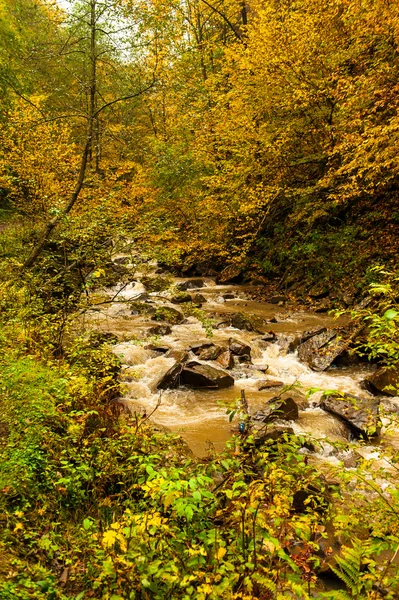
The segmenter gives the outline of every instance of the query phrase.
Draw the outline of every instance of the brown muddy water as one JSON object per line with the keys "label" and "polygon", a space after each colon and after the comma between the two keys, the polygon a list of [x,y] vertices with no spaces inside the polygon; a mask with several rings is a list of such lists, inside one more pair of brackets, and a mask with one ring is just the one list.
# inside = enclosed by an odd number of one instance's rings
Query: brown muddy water
{"label": "brown muddy water", "polygon": [[[290,311],[289,307],[251,300],[251,286],[217,285],[211,279],[204,279],[205,286],[198,289],[190,289],[189,293],[200,293],[207,299],[201,310],[223,322],[225,313],[240,313],[257,316],[264,320],[260,328],[264,332],[272,330],[278,337],[274,343],[263,342],[261,333],[243,331],[223,324],[213,331],[212,339],[207,338],[205,329],[197,318],[190,316],[181,324],[173,326],[170,334],[155,338],[147,332],[155,323],[149,317],[133,316],[129,304],[146,291],[140,281],[127,285],[118,293],[118,287],[104,291],[112,301],[91,311],[89,318],[92,326],[99,330],[117,333],[120,341],[112,349],[122,362],[123,402],[132,412],[149,415],[159,405],[151,418],[154,423],[181,435],[196,456],[205,456],[210,450],[221,451],[233,432],[226,411],[240,398],[241,390],[245,390],[250,415],[262,408],[265,402],[279,393],[278,389],[258,391],[259,381],[269,378],[277,379],[287,386],[294,386],[289,392],[300,405],[299,420],[288,423],[296,433],[305,433],[319,439],[334,442],[348,442],[351,433],[343,423],[318,407],[322,390],[337,390],[363,397],[368,394],[359,385],[373,367],[364,364],[347,367],[332,367],[324,372],[315,372],[299,360],[296,352],[287,351],[289,341],[302,332],[317,326],[333,327],[338,321],[326,314]],[[230,372],[236,382],[232,388],[213,390],[195,390],[184,387],[160,392],[156,389],[160,379],[176,360],[147,347],[150,342],[175,350],[189,351],[192,345],[209,342],[224,345],[232,337],[251,345],[251,364],[236,364]],[[344,450],[340,453],[326,441],[314,455],[314,459],[337,464],[346,458]],[[181,306],[169,303],[167,292],[148,293],[148,300],[154,307],[167,305],[180,310]],[[377,459],[379,451],[374,444],[362,445],[361,451],[363,456]],[[395,431],[383,439],[385,445],[399,445],[399,434]],[[321,390],[307,397],[306,393],[311,387]],[[175,278],[174,285],[185,280]],[[207,361],[207,363],[221,368],[219,364]],[[199,359],[191,353],[190,358]],[[338,324],[346,322],[341,318]]]}

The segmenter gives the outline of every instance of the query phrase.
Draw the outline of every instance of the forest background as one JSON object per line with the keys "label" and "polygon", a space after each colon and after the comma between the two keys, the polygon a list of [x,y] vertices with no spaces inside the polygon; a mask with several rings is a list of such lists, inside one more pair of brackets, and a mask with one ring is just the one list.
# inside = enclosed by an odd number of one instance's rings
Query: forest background
{"label": "forest background", "polygon": [[[335,293],[337,306],[347,306],[362,295],[381,272],[369,268],[383,263],[390,281],[380,291],[394,306],[397,301],[397,245],[399,225],[398,8],[391,0],[254,0],[250,2],[194,0],[179,1],[81,0],[71,4],[40,0],[0,0],[0,159],[2,359],[0,445],[4,456],[2,475],[0,597],[5,598],[222,598],[310,598],[320,558],[313,534],[332,522],[349,545],[339,572],[348,590],[333,598],[395,598],[397,583],[390,570],[398,544],[397,491],[393,505],[378,493],[372,508],[361,503],[292,515],[292,499],[299,486],[312,485],[318,507],[326,487],[318,473],[303,462],[295,440],[285,440],[276,458],[272,450],[231,455],[200,465],[183,456],[178,441],[153,433],[147,424],[125,422],[114,415],[111,404],[117,393],[117,361],[104,344],[85,338],[66,345],[67,326],[92,287],[116,282],[110,254],[127,247],[142,259],[153,259],[180,274],[213,276],[229,265],[236,266],[245,280],[279,286],[304,302],[310,293]],[[392,364],[398,362],[397,311],[393,311],[380,345]],[[349,544],[372,515],[372,523],[361,544]],[[225,476],[221,490],[213,487],[213,475],[221,470]],[[297,540],[302,544],[298,560],[287,551]],[[388,557],[381,572],[373,559],[385,551]],[[261,483],[255,478],[260,469],[267,473]]]}

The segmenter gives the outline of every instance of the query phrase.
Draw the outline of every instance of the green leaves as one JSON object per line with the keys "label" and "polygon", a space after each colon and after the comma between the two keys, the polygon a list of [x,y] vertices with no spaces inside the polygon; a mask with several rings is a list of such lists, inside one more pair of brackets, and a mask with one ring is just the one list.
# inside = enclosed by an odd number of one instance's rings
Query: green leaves
{"label": "green leaves", "polygon": [[399,312],[393,309],[388,309],[384,314],[384,318],[389,321],[390,321],[396,318],[399,314]]}

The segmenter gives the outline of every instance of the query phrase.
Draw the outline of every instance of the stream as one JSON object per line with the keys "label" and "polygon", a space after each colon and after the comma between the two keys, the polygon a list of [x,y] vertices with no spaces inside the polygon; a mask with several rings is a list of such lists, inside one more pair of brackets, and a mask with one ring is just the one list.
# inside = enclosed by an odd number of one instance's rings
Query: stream
{"label": "stream", "polygon": [[[165,335],[154,335],[153,328],[156,323],[149,315],[132,315],[131,302],[142,300],[154,308],[165,306],[184,311],[184,305],[170,302],[171,292],[148,292],[137,276],[138,281],[130,283],[119,290],[118,286],[104,291],[109,302],[89,312],[90,326],[102,332],[116,334],[119,340],[112,349],[122,362],[121,374],[123,395],[121,400],[131,411],[141,415],[150,415],[154,424],[181,435],[196,456],[205,456],[211,451],[220,452],[233,432],[226,410],[240,397],[241,390],[245,390],[250,415],[263,408],[267,401],[279,394],[281,387],[259,391],[259,384],[266,379],[277,379],[286,386],[293,386],[288,392],[299,406],[299,419],[286,423],[297,433],[303,433],[320,440],[327,439],[332,442],[347,442],[352,440],[350,431],[345,423],[320,408],[321,390],[307,397],[305,392],[313,387],[322,390],[336,390],[364,398],[369,393],[360,387],[361,382],[374,367],[367,364],[358,364],[354,366],[332,366],[326,371],[316,372],[298,359],[297,351],[289,351],[289,343],[303,332],[315,327],[334,327],[338,321],[326,314],[291,311],[287,305],[272,304],[253,300],[253,287],[241,285],[216,285],[212,279],[203,278],[201,287],[188,289],[189,294],[201,294],[204,300],[201,311],[221,322],[209,340],[203,326],[196,316],[188,316],[182,323],[171,326]],[[234,377],[234,386],[223,389],[191,389],[182,385],[176,389],[156,390],[160,379],[175,363],[176,359],[167,350],[188,352],[188,359],[222,368],[217,362],[200,360],[189,350],[195,345],[210,343],[227,346],[231,337],[251,346],[251,361],[241,363],[235,356],[235,363],[229,372]],[[338,450],[327,442],[317,445],[317,451],[311,453],[313,461],[353,467],[354,463],[353,451],[346,449]],[[360,443],[357,454],[379,462],[380,447],[399,446],[399,436],[396,431],[389,433],[383,431],[380,442]],[[254,331],[241,330],[223,322],[225,317],[238,312],[260,318],[261,325]],[[276,333],[276,340],[265,342],[262,338],[267,331]],[[173,278],[173,285],[178,285],[191,280]],[[341,316],[340,323],[345,324],[345,318]]]}

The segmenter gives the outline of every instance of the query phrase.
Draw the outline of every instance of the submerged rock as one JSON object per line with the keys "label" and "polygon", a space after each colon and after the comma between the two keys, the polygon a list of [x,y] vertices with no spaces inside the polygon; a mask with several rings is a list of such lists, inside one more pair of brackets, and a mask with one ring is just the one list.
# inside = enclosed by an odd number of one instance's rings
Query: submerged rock
{"label": "submerged rock", "polygon": [[264,409],[256,413],[252,418],[256,421],[260,421],[266,423],[277,419],[286,420],[296,420],[299,414],[298,407],[294,400],[290,396],[285,398],[275,398],[271,399]]}
{"label": "submerged rock", "polygon": [[383,367],[374,372],[371,376],[367,378],[362,382],[362,386],[373,394],[382,394],[390,396],[396,396],[399,388],[399,370],[397,367],[393,368],[389,368]]}
{"label": "submerged rock", "polygon": [[181,373],[181,382],[186,385],[195,389],[208,388],[226,388],[234,385],[234,378],[229,374],[227,372],[210,365],[204,365],[193,361],[186,364]]}
{"label": "submerged rock", "polygon": [[321,402],[321,407],[328,412],[338,417],[347,423],[353,432],[358,437],[365,437],[366,439],[380,435],[381,425],[379,414],[379,409],[380,401],[375,398],[358,398],[349,394],[344,393],[338,396],[334,395],[326,396]]}

